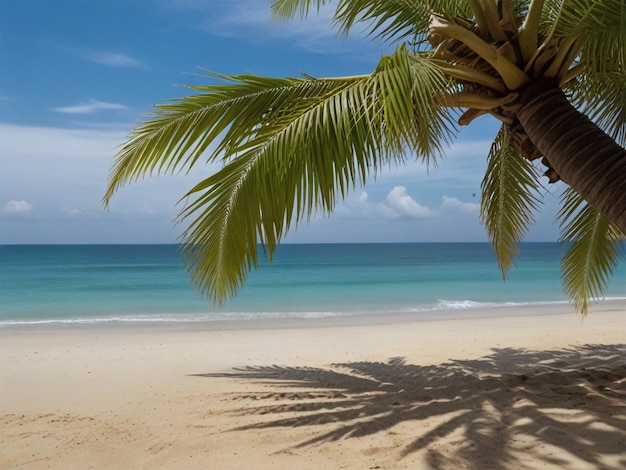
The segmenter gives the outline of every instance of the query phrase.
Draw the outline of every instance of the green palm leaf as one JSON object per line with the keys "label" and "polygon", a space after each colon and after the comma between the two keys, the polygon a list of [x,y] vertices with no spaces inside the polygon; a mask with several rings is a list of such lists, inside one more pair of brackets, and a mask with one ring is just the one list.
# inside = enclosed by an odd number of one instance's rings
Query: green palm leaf
{"label": "green palm leaf", "polygon": [[585,74],[568,87],[572,95],[572,102],[577,107],[617,142],[622,147],[626,146],[626,67],[623,73]]}
{"label": "green palm leaf", "polygon": [[[229,154],[229,149],[236,148],[259,122],[263,114],[277,102],[289,104],[303,97],[297,87],[305,80],[289,78],[278,79],[257,77],[251,75],[231,77],[219,74],[211,74],[208,78],[217,78],[226,82],[219,85],[188,87],[203,93],[173,100],[169,103],[156,106],[153,112],[149,115],[150,119],[137,125],[127,142],[118,153],[109,178],[109,186],[104,198],[105,204],[121,185],[144,175],[189,169],[208,148],[211,143],[217,140],[218,144],[208,156],[208,162]],[[313,94],[324,94],[329,84],[320,82],[318,89],[306,88]]]}
{"label": "green palm leaf", "polygon": [[[423,40],[428,31],[429,20],[431,11],[446,12],[454,16],[465,17],[471,17],[471,11],[467,2],[456,0],[424,0],[420,1],[400,0],[338,0],[334,17],[334,21],[340,28],[345,35],[357,24],[365,24],[370,34],[375,34],[388,40],[403,40],[407,38],[418,37]],[[307,16],[313,5],[318,11],[321,6],[332,2],[321,0],[273,0],[272,5],[272,11],[277,18],[291,18],[298,14],[303,18]]]}
{"label": "green palm leaf", "polygon": [[[430,59],[432,52],[411,53],[402,45],[394,53],[383,58],[372,74],[337,78],[267,78],[249,74],[232,76],[209,73],[207,77],[220,83],[190,87],[198,94],[157,105],[147,121],[139,123],[116,157],[104,199],[106,205],[119,186],[152,173],[187,171],[200,160],[221,162],[223,168],[191,189],[182,199],[186,204],[178,218],[189,224],[181,239],[193,280],[203,293],[218,303],[237,292],[252,268],[258,265],[258,243],[262,244],[270,261],[277,245],[291,226],[319,211],[331,212],[339,199],[387,166],[404,162],[410,151],[428,164],[440,154],[454,132],[453,112],[441,104],[453,105],[456,92],[465,91],[471,117],[495,107],[493,96],[467,84],[472,54],[466,49],[455,49],[458,81],[449,75],[451,64]],[[576,69],[561,77],[573,102],[623,146],[626,138],[626,4],[621,0],[540,0],[532,5],[542,5],[540,25],[533,14],[525,35],[523,58],[535,53],[537,26],[539,43],[543,43],[536,56],[538,71],[554,44],[564,44],[560,58],[547,68],[567,67],[572,61],[560,62],[583,41]],[[481,217],[498,257],[503,278],[512,264],[540,201],[535,169],[510,146],[508,128],[503,126],[490,150],[486,174],[482,182]],[[333,20],[345,35],[359,23],[370,33],[388,39],[425,45],[432,10],[450,18],[472,18],[471,4],[481,24],[498,16],[493,7],[503,8],[506,17],[518,21],[530,10],[536,13],[529,0],[502,0],[485,9],[484,0],[337,0]],[[616,262],[620,233],[590,207],[581,207],[580,197],[566,192],[562,213],[563,242],[573,242],[562,263],[563,281],[567,292],[581,312],[587,312],[587,298],[600,295]],[[328,0],[273,0],[272,9],[276,18],[304,17],[332,2]],[[582,70],[576,81],[570,79]],[[506,46],[499,50],[506,57]],[[453,41],[445,47],[459,46]]]}
{"label": "green palm leaf", "polygon": [[428,32],[430,13],[434,11],[444,11],[454,16],[467,17],[472,14],[467,2],[460,2],[456,0],[426,0],[418,2],[403,0],[345,0],[339,2],[335,16],[335,20],[345,34],[358,23],[366,24],[371,34],[375,34],[388,40],[402,40],[413,37],[423,40]]}
{"label": "green palm leaf", "polygon": [[574,36],[582,34],[586,37],[581,55],[587,72],[593,71],[594,73],[620,70],[623,74],[626,63],[626,3],[622,0],[546,0],[546,5],[544,9],[548,14],[546,24],[552,24],[554,37]]}
{"label": "green palm leaf", "polygon": [[316,12],[330,0],[273,0],[271,3],[271,7],[274,17],[289,19],[299,15],[302,19],[307,17],[312,6],[315,5]]}
{"label": "green palm leaf", "polygon": [[619,230],[602,215],[589,205],[574,191],[569,188],[564,191],[562,200],[563,205],[558,217],[562,230],[562,234],[559,241],[565,244],[571,244],[563,256],[561,263],[562,280],[565,293],[574,303],[576,309],[586,316],[590,299],[599,299],[605,290],[608,282],[620,258],[622,236]]}
{"label": "green palm leaf", "polygon": [[489,152],[487,169],[481,185],[482,191],[480,215],[488,236],[496,252],[501,273],[505,277],[519,251],[518,245],[526,233],[530,224],[534,222],[533,214],[538,208],[540,201],[538,197],[538,185],[534,169],[530,163],[524,159],[509,145],[509,133],[507,127],[503,124]]}
{"label": "green palm leaf", "polygon": [[563,36],[583,34],[584,42],[578,62],[584,65],[583,72],[579,79],[569,83],[567,87],[572,93],[573,103],[617,141],[623,147],[626,143],[626,3],[622,0],[569,0],[565,2],[559,0],[559,8],[549,8],[553,13],[549,20],[554,22],[554,35]]}
{"label": "green palm leaf", "polygon": [[139,126],[132,141],[122,149],[110,180],[108,196],[121,184],[146,172],[191,167],[215,139],[215,147],[210,151],[209,160],[222,159],[225,167],[192,189],[185,197],[193,200],[181,213],[181,220],[192,221],[183,236],[193,282],[208,296],[219,303],[236,292],[252,267],[257,265],[257,242],[264,243],[269,257],[293,222],[308,217],[316,210],[329,212],[335,207],[337,195],[342,197],[384,166],[405,161],[407,151],[412,151],[427,162],[438,155],[449,140],[452,129],[450,111],[437,105],[436,95],[448,86],[448,79],[428,60],[411,54],[402,45],[393,55],[384,57],[372,75],[334,79],[270,79],[249,75],[227,78],[228,84],[194,88],[205,93],[156,108],[155,119]]}

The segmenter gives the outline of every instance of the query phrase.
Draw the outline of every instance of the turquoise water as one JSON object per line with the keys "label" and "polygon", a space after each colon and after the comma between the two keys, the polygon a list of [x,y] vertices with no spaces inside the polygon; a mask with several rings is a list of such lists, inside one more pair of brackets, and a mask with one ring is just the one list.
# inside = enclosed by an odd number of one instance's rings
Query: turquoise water
{"label": "turquoise water", "polygon": [[[176,245],[0,245],[0,326],[57,323],[180,322],[340,316],[360,314],[375,315],[463,310],[511,305],[564,303],[559,271],[561,249],[557,243],[526,243],[506,282],[502,282],[495,257],[489,245],[480,243],[434,243],[430,244],[352,244],[280,245],[272,265],[264,263],[250,277],[240,294],[220,308],[203,299],[189,283],[189,277]],[[622,261],[615,274],[605,298],[626,300],[626,270]]]}

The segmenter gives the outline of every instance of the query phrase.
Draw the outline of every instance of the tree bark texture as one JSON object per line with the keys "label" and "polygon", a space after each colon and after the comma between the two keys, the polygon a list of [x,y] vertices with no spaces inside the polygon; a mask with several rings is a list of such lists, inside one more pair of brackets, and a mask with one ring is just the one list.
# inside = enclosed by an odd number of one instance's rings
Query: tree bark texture
{"label": "tree bark texture", "polygon": [[605,216],[626,234],[626,151],[596,125],[572,106],[561,89],[555,86],[541,84],[525,91],[520,98],[521,106],[517,114],[517,118],[532,142],[564,181],[582,196],[588,203]]}

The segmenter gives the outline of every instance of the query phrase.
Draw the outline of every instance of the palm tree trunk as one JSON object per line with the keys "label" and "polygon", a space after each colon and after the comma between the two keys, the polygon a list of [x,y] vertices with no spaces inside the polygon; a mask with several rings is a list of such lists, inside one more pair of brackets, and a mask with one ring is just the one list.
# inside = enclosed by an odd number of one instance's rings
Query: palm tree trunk
{"label": "palm tree trunk", "polygon": [[626,151],[591,121],[572,106],[561,89],[552,84],[543,82],[535,84],[522,93],[517,118],[530,139],[562,179],[583,197],[588,203],[605,216],[626,234]]}

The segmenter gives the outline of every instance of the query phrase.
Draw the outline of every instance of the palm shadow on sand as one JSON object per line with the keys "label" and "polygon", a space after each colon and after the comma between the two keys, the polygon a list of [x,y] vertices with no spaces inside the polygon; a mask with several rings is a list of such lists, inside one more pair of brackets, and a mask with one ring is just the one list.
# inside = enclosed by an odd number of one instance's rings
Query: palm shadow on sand
{"label": "palm shadow on sand", "polygon": [[[346,438],[357,438],[380,432],[393,433],[394,426],[412,422],[415,435],[407,435],[400,459],[427,446],[430,468],[438,468],[447,461],[464,461],[472,468],[504,468],[521,455],[526,455],[536,462],[568,468],[571,462],[586,462],[593,468],[626,468],[626,345],[586,345],[570,349],[538,351],[508,348],[492,350],[492,354],[476,360],[453,360],[439,365],[423,366],[408,364],[401,358],[393,358],[385,362],[357,362],[333,364],[326,368],[269,366],[239,368],[225,373],[194,374],[203,377],[223,377],[254,382],[260,386],[259,392],[234,395],[229,398],[246,405],[232,412],[239,415],[263,415],[263,420],[237,429],[266,429],[324,425],[314,437],[293,447],[303,447]],[[437,450],[433,444],[446,435],[455,442],[454,449]],[[436,418],[428,428],[422,424],[427,418]]]}

